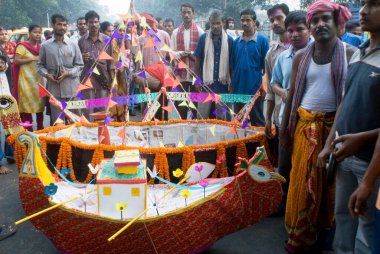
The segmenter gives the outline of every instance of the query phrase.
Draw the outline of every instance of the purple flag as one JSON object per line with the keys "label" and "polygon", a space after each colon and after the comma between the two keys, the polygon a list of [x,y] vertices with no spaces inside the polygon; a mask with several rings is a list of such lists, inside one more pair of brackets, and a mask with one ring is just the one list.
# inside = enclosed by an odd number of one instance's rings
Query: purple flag
{"label": "purple flag", "polygon": [[85,96],[80,92],[78,92],[76,96],[76,98],[83,100],[85,99]]}
{"label": "purple flag", "polygon": [[146,80],[147,79],[146,76],[145,71],[143,71],[139,73],[138,76],[139,77],[140,77]]}
{"label": "purple flag", "polygon": [[248,127],[248,122],[244,121],[242,125],[242,129],[244,129]]}
{"label": "purple flag", "polygon": [[172,90],[172,92],[179,92],[180,91],[178,87],[174,87]]}
{"label": "purple flag", "polygon": [[153,43],[159,44],[161,41],[156,35],[153,40],[155,42]]}
{"label": "purple flag", "polygon": [[129,35],[127,34],[125,34],[124,37],[125,40],[130,40],[131,39]]}
{"label": "purple flag", "polygon": [[156,34],[151,28],[148,32],[149,35],[152,36],[156,36]]}
{"label": "purple flag", "polygon": [[122,61],[119,61],[117,64],[117,69],[120,69],[122,66]]}
{"label": "purple flag", "polygon": [[63,120],[64,118],[64,114],[65,113],[61,112],[58,117],[59,118]]}
{"label": "purple flag", "polygon": [[223,115],[226,115],[227,111],[225,107],[222,106],[221,110]]}
{"label": "purple flag", "polygon": [[218,110],[216,109],[212,112],[215,117],[219,116],[218,115]]}
{"label": "purple flag", "polygon": [[60,101],[60,102],[62,106],[62,110],[65,110],[67,106],[67,103],[64,101]]}
{"label": "purple flag", "polygon": [[115,30],[112,36],[112,38],[121,39],[124,37],[116,30]]}
{"label": "purple flag", "polygon": [[132,21],[129,21],[128,24],[129,27],[132,27],[136,24]]}
{"label": "purple flag", "polygon": [[194,82],[194,84],[202,84],[203,82],[198,76]]}
{"label": "purple flag", "polygon": [[116,89],[113,88],[112,90],[112,94],[116,94],[117,93]]}
{"label": "purple flag", "polygon": [[112,122],[113,122],[113,118],[112,118],[108,116],[107,115],[104,121],[104,125],[106,125]]}
{"label": "purple flag", "polygon": [[89,75],[92,73],[93,73],[94,70],[91,68],[87,71],[88,76]]}
{"label": "purple flag", "polygon": [[112,40],[112,38],[106,38],[103,42],[106,44],[110,44]]}

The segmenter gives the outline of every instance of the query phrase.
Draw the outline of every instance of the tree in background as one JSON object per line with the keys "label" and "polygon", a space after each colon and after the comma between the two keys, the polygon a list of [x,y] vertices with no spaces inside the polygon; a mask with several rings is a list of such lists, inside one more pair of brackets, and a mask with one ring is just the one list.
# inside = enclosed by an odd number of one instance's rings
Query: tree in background
{"label": "tree in background", "polygon": [[70,23],[75,22],[78,17],[83,16],[88,10],[96,10],[104,21],[108,16],[108,8],[100,5],[96,1],[92,0],[34,0],[33,1],[27,0],[0,0],[0,26],[3,26],[7,28],[16,27],[26,27],[33,23],[39,24],[43,26],[47,26],[47,14],[49,15],[49,19],[52,14],[57,13],[67,16]]}

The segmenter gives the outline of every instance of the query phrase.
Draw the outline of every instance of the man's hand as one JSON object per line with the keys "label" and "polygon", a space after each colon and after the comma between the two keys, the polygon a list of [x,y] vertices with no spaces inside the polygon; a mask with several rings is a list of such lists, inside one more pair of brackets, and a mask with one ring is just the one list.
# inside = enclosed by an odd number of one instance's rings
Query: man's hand
{"label": "man's hand", "polygon": [[367,202],[373,190],[373,186],[369,185],[364,182],[363,181],[350,197],[348,207],[350,212],[353,217],[361,216],[365,216],[367,212]]}
{"label": "man's hand", "polygon": [[58,83],[58,82],[54,77],[52,74],[47,74],[45,77],[47,80],[53,83]]}
{"label": "man's hand", "polygon": [[288,94],[288,91],[286,89],[282,89],[282,92],[280,97],[281,97],[283,102],[286,103],[287,98]]}
{"label": "man's hand", "polygon": [[272,133],[272,124],[270,120],[266,120],[265,129],[265,133],[267,137],[267,138],[272,139],[274,137]]}
{"label": "man's hand", "polygon": [[321,151],[318,155],[317,162],[317,167],[322,169],[326,168],[326,162],[328,158],[333,151],[333,146],[332,148],[331,144],[325,144],[324,148]]}
{"label": "man's hand", "polygon": [[84,61],[89,61],[90,60],[90,56],[91,56],[90,52],[84,52],[83,54],[82,52],[82,57]]}
{"label": "man's hand", "polygon": [[332,146],[334,146],[339,143],[341,143],[340,147],[334,151],[334,157],[335,155],[337,161],[341,161],[348,157],[349,157],[355,154],[361,149],[363,144],[363,140],[360,136],[360,134],[347,134],[339,137],[333,141]]}
{"label": "man's hand", "polygon": [[69,72],[65,71],[64,70],[58,78],[57,81],[59,83],[67,77],[69,77],[70,76]]}

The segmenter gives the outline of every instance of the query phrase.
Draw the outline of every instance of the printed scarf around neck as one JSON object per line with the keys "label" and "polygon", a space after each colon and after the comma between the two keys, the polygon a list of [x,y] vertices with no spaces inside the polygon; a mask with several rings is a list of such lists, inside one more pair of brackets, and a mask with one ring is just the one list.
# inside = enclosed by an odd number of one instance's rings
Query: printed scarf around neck
{"label": "printed scarf around neck", "polygon": [[[300,61],[295,83],[295,89],[292,102],[290,115],[288,127],[291,138],[293,138],[295,131],[298,118],[297,110],[301,103],[305,92],[306,85],[306,78],[307,74],[313,55],[315,47],[315,42],[312,42],[306,49]],[[336,97],[337,95],[337,107],[338,107],[343,97],[343,95],[347,70],[347,65],[346,52],[344,43],[338,40],[334,48],[331,65],[331,75],[334,86]]]}
{"label": "printed scarf around neck", "polygon": [[[20,68],[20,66],[15,64],[12,64],[12,90],[11,92],[13,97],[18,101],[18,80]],[[20,42],[16,47],[14,53],[15,56],[18,46],[22,45],[23,46],[31,53],[35,56],[38,56],[40,51],[41,45],[40,43],[37,43],[36,48],[27,41],[23,41],[25,42]],[[34,84],[37,85],[39,84]]]}
{"label": "printed scarf around neck", "polygon": [[[195,51],[195,50],[197,46],[199,34],[197,25],[193,20],[191,25],[190,32],[190,36],[189,51]],[[179,51],[185,51],[186,49],[185,50],[184,32],[185,28],[183,24],[181,24],[178,29],[177,38],[176,37],[177,49]],[[185,79],[186,79],[187,75],[187,70],[185,69],[180,69],[182,70],[177,70],[176,73],[180,78]],[[192,70],[194,70],[195,61],[190,58],[188,58],[188,64],[187,62],[188,67]]]}

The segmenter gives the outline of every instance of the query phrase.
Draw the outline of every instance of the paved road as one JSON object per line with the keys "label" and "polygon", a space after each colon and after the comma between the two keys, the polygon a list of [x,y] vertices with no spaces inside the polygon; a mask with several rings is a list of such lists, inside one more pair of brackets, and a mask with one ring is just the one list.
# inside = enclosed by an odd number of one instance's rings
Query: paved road
{"label": "paved road", "polygon": [[[202,254],[251,254],[255,253],[266,254],[281,254],[286,253],[283,248],[283,244],[286,237],[286,233],[283,226],[283,218],[268,218],[257,224],[225,237],[219,241],[209,250]],[[16,234],[0,242],[0,254],[51,254],[60,253],[54,246],[50,240],[45,237],[42,233],[35,229],[29,221],[20,225]],[[8,166],[14,171],[10,174],[4,175],[0,175],[0,221],[8,221],[13,222],[24,217],[24,212],[21,206],[18,191],[18,174],[14,164]]]}

